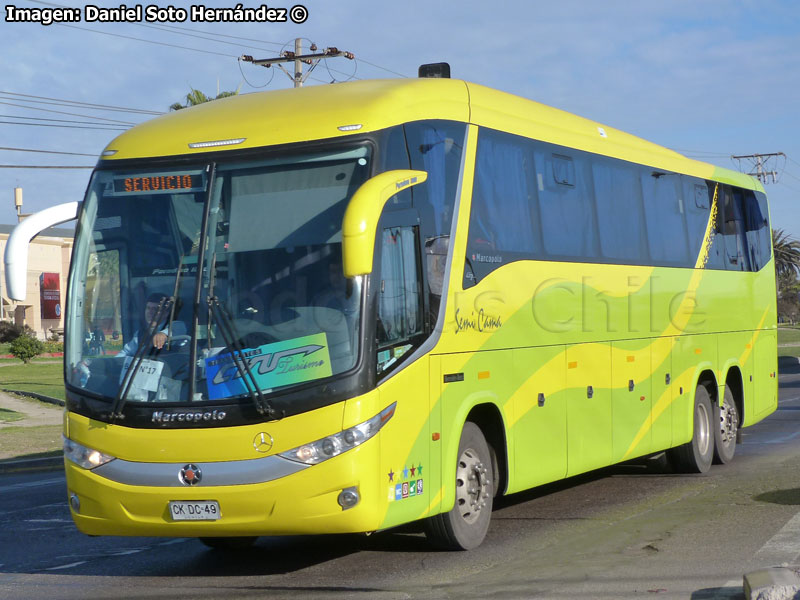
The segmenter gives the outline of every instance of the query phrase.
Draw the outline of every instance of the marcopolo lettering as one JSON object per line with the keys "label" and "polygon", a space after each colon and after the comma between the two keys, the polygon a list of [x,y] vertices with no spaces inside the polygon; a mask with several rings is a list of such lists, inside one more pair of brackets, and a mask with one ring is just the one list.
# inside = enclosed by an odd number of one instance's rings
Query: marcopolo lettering
{"label": "marcopolo lettering", "polygon": [[170,413],[162,411],[153,411],[152,416],[152,422],[159,423],[164,423],[183,422],[194,423],[216,421],[221,421],[225,419],[227,415],[225,411],[214,410],[202,412],[198,411],[182,412],[176,412]]}

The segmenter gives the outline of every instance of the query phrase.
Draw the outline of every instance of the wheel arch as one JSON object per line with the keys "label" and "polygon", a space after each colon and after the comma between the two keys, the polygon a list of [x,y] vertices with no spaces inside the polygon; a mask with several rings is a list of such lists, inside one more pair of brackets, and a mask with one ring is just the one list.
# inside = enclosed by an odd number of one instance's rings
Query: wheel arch
{"label": "wheel arch", "polygon": [[455,501],[455,491],[451,482],[455,482],[457,454],[460,437],[466,422],[474,422],[480,429],[490,447],[496,454],[499,470],[498,489],[504,492],[507,488],[508,474],[508,459],[506,427],[505,420],[496,395],[483,392],[470,395],[465,402],[461,403],[453,414],[442,419],[447,423],[446,433],[443,437],[441,478],[442,484],[442,499],[438,512],[447,512],[452,508]]}
{"label": "wheel arch", "polygon": [[694,396],[694,391],[699,385],[703,385],[707,390],[711,398],[712,403],[719,403],[719,399],[720,397],[717,377],[712,368],[710,366],[699,370],[692,393]]}
{"label": "wheel arch", "polygon": [[506,429],[502,414],[496,405],[492,403],[485,403],[473,406],[465,420],[476,424],[481,430],[496,458],[498,470],[496,495],[504,494],[508,484],[508,475],[509,471]]}
{"label": "wheel arch", "polygon": [[725,384],[731,389],[738,412],[738,425],[741,427],[744,420],[744,406],[745,402],[744,393],[744,383],[743,374],[741,368],[738,364],[734,363],[728,366],[725,378]]}

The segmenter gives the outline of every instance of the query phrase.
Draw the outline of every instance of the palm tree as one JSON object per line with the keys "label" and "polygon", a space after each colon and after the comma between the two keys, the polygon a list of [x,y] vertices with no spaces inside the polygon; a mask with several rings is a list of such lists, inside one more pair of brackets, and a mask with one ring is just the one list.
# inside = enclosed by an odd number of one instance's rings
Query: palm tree
{"label": "palm tree", "polygon": [[772,233],[776,275],[780,278],[785,278],[794,280],[800,271],[800,241],[792,237],[781,229],[775,229]]}
{"label": "palm tree", "polygon": [[232,91],[226,91],[218,93],[216,97],[209,97],[202,92],[193,88],[189,88],[192,90],[185,96],[185,104],[175,103],[170,106],[170,111],[175,111],[214,100],[236,95],[239,93],[239,89]]}

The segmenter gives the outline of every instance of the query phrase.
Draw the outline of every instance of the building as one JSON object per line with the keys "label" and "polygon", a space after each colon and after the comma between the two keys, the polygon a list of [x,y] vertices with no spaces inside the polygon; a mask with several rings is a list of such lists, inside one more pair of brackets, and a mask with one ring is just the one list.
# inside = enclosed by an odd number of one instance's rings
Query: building
{"label": "building", "polygon": [[[65,228],[51,228],[45,230],[32,240],[29,247],[27,274],[27,294],[24,302],[13,301],[8,298],[5,277],[5,264],[0,260],[0,319],[13,322],[18,325],[27,325],[33,330],[38,338],[44,340],[56,333],[63,333],[64,323],[63,308],[65,300],[68,272],[74,237],[74,230]],[[7,241],[15,225],[0,225],[0,253],[4,256]]]}

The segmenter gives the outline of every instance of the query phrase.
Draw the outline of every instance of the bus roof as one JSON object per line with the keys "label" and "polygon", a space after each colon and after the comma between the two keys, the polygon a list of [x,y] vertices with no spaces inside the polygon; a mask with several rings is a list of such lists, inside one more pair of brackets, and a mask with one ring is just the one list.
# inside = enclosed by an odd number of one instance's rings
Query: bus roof
{"label": "bus roof", "polygon": [[115,138],[105,149],[116,153],[102,158],[109,161],[138,158],[199,154],[215,148],[206,143],[243,139],[240,143],[216,146],[218,150],[252,148],[327,139],[380,130],[398,124],[427,119],[445,119],[476,124],[548,142],[703,178],[712,179],[751,189],[763,189],[755,179],[737,172],[687,158],[676,152],[621,131],[549,106],[480,85],[459,80],[423,78],[413,79],[369,80],[238,95],[169,113],[134,127]]}

